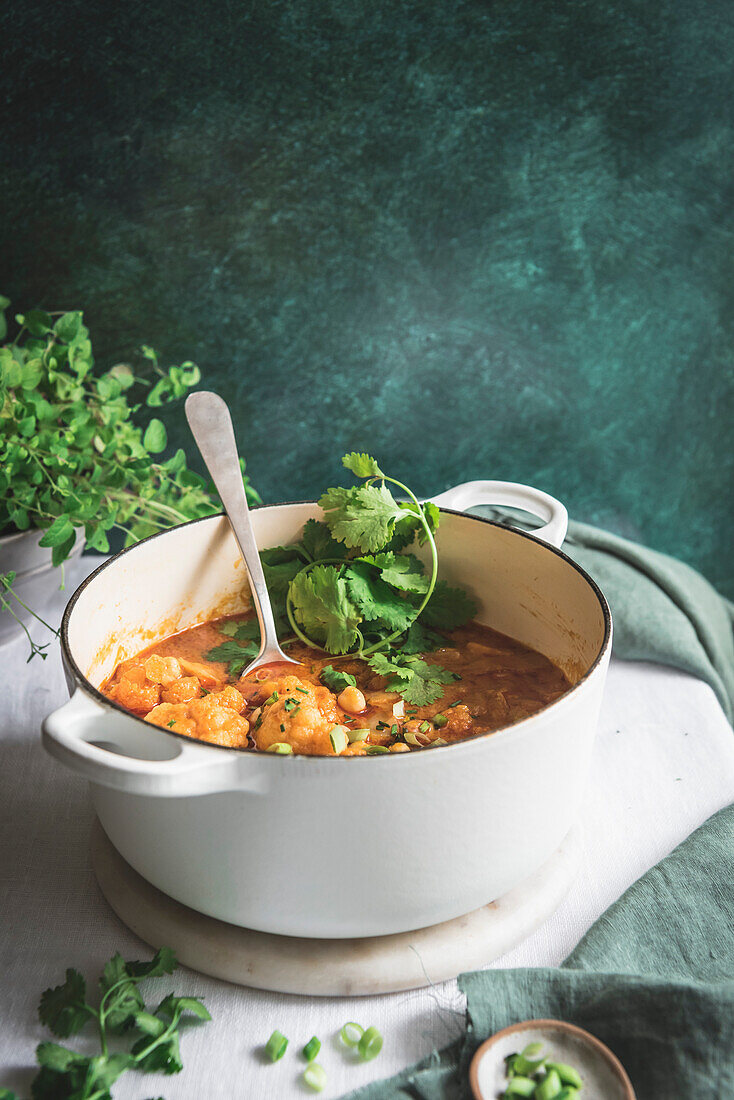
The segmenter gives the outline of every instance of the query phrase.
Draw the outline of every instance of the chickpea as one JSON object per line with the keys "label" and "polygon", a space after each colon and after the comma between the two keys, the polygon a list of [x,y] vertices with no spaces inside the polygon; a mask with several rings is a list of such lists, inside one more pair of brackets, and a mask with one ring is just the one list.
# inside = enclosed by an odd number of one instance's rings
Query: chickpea
{"label": "chickpea", "polygon": [[362,712],[366,706],[366,702],[365,697],[361,690],[354,686],[349,685],[338,695],[337,701],[340,707],[345,711],[352,714],[357,714]]}
{"label": "chickpea", "polygon": [[408,745],[402,742],[395,742],[390,746],[389,751],[395,753],[399,753],[410,752],[410,749]]}

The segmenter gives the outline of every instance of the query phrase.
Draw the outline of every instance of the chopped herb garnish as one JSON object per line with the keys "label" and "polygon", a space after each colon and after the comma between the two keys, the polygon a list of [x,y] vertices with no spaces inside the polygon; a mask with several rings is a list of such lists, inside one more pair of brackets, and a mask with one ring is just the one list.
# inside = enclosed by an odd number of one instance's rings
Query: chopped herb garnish
{"label": "chopped herb garnish", "polygon": [[430,723],[424,720],[420,724],[419,728],[420,732],[425,733],[430,729]]}
{"label": "chopped herb garnish", "polygon": [[167,724],[168,727],[171,728],[175,725],[175,719],[171,719]]}
{"label": "chopped herb garnish", "polygon": [[462,700],[456,700],[456,701],[450,704],[450,708],[453,708],[457,706],[462,704]]}
{"label": "chopped herb garnish", "polygon": [[284,705],[284,709],[288,712],[292,711],[295,707],[299,705],[297,701],[293,697],[289,697],[285,699]]}
{"label": "chopped herb garnish", "polygon": [[277,691],[274,691],[265,701],[262,705],[268,705],[278,701],[279,699],[279,695]]}
{"label": "chopped herb garnish", "polygon": [[397,737],[399,732],[397,724],[393,724],[390,728],[390,735],[394,737]]}
{"label": "chopped herb garnish", "polygon": [[282,722],[280,725],[280,730],[281,732],[285,732],[285,726]]}
{"label": "chopped herb garnish", "polygon": [[308,689],[300,687],[296,687],[296,691],[301,692],[299,693],[307,694],[309,693]]}

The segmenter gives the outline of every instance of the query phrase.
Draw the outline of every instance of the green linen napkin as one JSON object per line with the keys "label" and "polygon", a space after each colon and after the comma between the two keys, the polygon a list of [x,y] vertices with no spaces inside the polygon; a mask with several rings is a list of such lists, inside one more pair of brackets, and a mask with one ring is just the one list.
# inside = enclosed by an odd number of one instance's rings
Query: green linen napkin
{"label": "green linen napkin", "polygon": [[[388,1081],[379,1082],[351,1094],[353,1100],[468,1100],[468,1064],[478,1044],[508,1023],[531,1017],[556,1017],[578,1023],[607,1042],[627,1067],[640,1100],[709,1100],[734,1097],[734,805],[716,814],[670,855],[633,885],[595,924],[560,969],[486,970],[460,976],[459,986],[467,996],[467,1036]],[[654,661],[685,670],[711,684],[730,722],[734,716],[734,608],[695,570],[665,555],[581,523],[571,523],[564,549],[596,579],[611,604],[615,628],[614,653],[621,658]]]}
{"label": "green linen napkin", "polygon": [[595,579],[610,603],[614,624],[614,655],[626,659],[655,661],[688,672],[711,684],[730,722],[734,721],[734,605],[725,599],[696,571],[682,562],[618,536],[582,523],[572,522],[563,549]]}
{"label": "green linen napkin", "polygon": [[734,805],[713,816],[658,865],[648,872],[605,912],[559,969],[486,970],[459,976],[459,986],[467,996],[467,1029],[465,1038],[387,1081],[377,1082],[352,1094],[352,1100],[469,1100],[468,1065],[479,1043],[499,1029],[522,1019],[551,1017],[571,1021],[601,1038],[619,1056],[628,1071],[639,1100],[719,1100],[734,1097]]}

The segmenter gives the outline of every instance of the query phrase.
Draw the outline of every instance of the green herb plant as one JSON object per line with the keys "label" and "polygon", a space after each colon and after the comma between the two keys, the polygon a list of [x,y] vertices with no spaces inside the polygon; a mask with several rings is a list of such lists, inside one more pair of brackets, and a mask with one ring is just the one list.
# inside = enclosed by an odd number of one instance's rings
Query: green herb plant
{"label": "green herb plant", "polygon": [[[325,519],[306,522],[299,542],[260,552],[280,635],[287,632],[315,650],[366,661],[375,672],[387,678],[387,690],[398,692],[407,702],[420,706],[434,702],[443,695],[443,686],[456,675],[421,655],[448,644],[442,633],[464,624],[476,613],[476,602],[467,592],[438,579],[438,555],[434,536],[441,516],[437,507],[429,502],[421,504],[407,486],[383,473],[374,458],[366,454],[350,453],[341,462],[362,482],[356,486],[331,488],[319,500]],[[229,674],[236,677],[259,650],[259,628],[256,620],[229,621],[219,628],[230,640],[208,651],[207,659],[227,661]],[[335,691],[355,682],[354,677],[330,665],[323,670],[322,680]],[[408,549],[416,540],[428,549],[429,568]],[[395,485],[409,499],[397,501],[388,485]]]}
{"label": "green herb plant", "polygon": [[[144,417],[140,410],[159,408],[183,396],[200,381],[200,370],[192,361],[163,369],[153,348],[142,347],[143,369],[120,363],[103,372],[95,372],[91,340],[81,310],[54,314],[33,310],[15,317],[18,327],[13,340],[0,346],[0,535],[36,529],[44,531],[39,545],[51,548],[53,565],[62,566],[81,537],[90,551],[109,552],[111,532],[121,532],[126,546],[164,528],[220,510],[218,499],[202,477],[188,469],[183,449],[163,459],[167,444],[166,428],[159,417]],[[15,616],[21,602],[12,590],[14,576],[0,573],[0,606]],[[0,341],[8,334],[5,313],[10,301],[0,295]],[[46,646],[35,645],[24,625],[33,655],[45,656]],[[260,502],[247,480],[240,460],[249,501]]]}
{"label": "green herb plant", "polygon": [[[199,999],[168,994],[154,1007],[146,1007],[139,987],[141,982],[171,974],[177,967],[176,955],[168,948],[162,947],[149,962],[125,961],[118,953],[107,963],[99,981],[100,999],[96,1007],[88,1003],[85,979],[78,970],[67,969],[64,983],[43,993],[39,1008],[39,1018],[57,1037],[65,1039],[78,1034],[93,1020],[99,1039],[99,1053],[88,1055],[51,1041],[39,1043],[36,1052],[39,1071],[31,1086],[32,1100],[112,1100],[111,1087],[124,1072],[134,1069],[171,1075],[182,1071],[179,1043],[181,1022],[190,1020],[209,1021],[211,1015]],[[0,1089],[0,1100],[18,1100],[16,1094],[8,1089]],[[124,1044],[128,1049],[117,1049]]]}

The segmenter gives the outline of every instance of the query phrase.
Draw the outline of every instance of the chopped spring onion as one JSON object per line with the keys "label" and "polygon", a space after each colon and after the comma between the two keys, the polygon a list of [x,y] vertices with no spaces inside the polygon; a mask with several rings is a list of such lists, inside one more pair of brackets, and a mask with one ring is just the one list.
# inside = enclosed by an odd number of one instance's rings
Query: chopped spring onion
{"label": "chopped spring onion", "polygon": [[270,753],[283,754],[292,754],[293,750],[291,745],[289,743],[279,742],[274,742],[265,750]]}
{"label": "chopped spring onion", "polygon": [[581,1076],[573,1066],[564,1063],[548,1062],[547,1067],[548,1071],[555,1070],[559,1077],[562,1084],[571,1086],[580,1090],[583,1084]]}
{"label": "chopped spring onion", "polygon": [[297,700],[291,697],[287,697],[284,703],[284,709],[288,712],[292,711],[298,704]]}
{"label": "chopped spring onion", "polygon": [[388,753],[390,748],[384,746],[378,745],[368,745],[365,750],[368,755],[374,755]]}
{"label": "chopped spring onion", "polygon": [[354,1022],[348,1022],[341,1028],[340,1035],[343,1042],[350,1047],[356,1047],[364,1033],[364,1029],[358,1024]]}
{"label": "chopped spring onion", "polygon": [[309,693],[307,688],[300,687],[296,687],[296,689],[295,690],[299,692],[304,694],[308,694]]}
{"label": "chopped spring onion", "polygon": [[580,1095],[579,1089],[571,1086],[564,1086],[554,1099],[555,1100],[576,1100]]}
{"label": "chopped spring onion", "polygon": [[556,1100],[557,1095],[561,1088],[560,1078],[555,1070],[550,1070],[536,1086],[533,1094],[534,1100]]}
{"label": "chopped spring onion", "polygon": [[320,1064],[313,1062],[304,1070],[302,1077],[304,1084],[314,1091],[318,1092],[323,1091],[326,1084],[327,1078],[326,1072]]}
{"label": "chopped spring onion", "polygon": [[279,1031],[275,1029],[265,1045],[265,1052],[271,1062],[275,1062],[284,1056],[288,1043],[288,1039]]}
{"label": "chopped spring onion", "polygon": [[445,715],[441,714],[436,714],[432,720],[435,728],[441,728],[445,727],[448,723],[448,719]]}
{"label": "chopped spring onion", "polygon": [[449,743],[444,739],[439,737],[435,739],[430,743],[430,747],[436,747],[446,745]]}
{"label": "chopped spring onion", "polygon": [[430,723],[424,720],[420,723],[419,728],[420,732],[425,733],[429,731],[430,727]]}
{"label": "chopped spring onion", "polygon": [[430,743],[430,739],[423,733],[406,730],[404,733],[404,739],[407,744],[419,747],[424,747]]}
{"label": "chopped spring onion", "polygon": [[515,1055],[509,1064],[516,1075],[531,1076],[536,1073],[545,1068],[546,1059],[542,1057],[534,1061],[530,1056],[541,1052],[535,1049],[539,1044],[530,1044],[520,1053]]}
{"label": "chopped spring onion", "polygon": [[532,1078],[521,1076],[515,1076],[509,1081],[504,1093],[504,1098],[527,1097],[532,1097],[536,1087],[536,1081]]}
{"label": "chopped spring onion", "polygon": [[381,1051],[383,1044],[383,1037],[377,1028],[373,1026],[365,1030],[358,1043],[358,1049],[361,1056],[364,1061],[368,1061],[374,1059]]}
{"label": "chopped spring onion", "polygon": [[462,700],[457,700],[449,705],[451,709],[452,708],[462,704]]}
{"label": "chopped spring onion", "polygon": [[393,737],[397,737],[399,732],[399,728],[397,724],[390,725],[390,735]]}
{"label": "chopped spring onion", "polygon": [[369,728],[355,728],[348,731],[348,738],[350,743],[362,740],[365,740],[371,731]]}
{"label": "chopped spring onion", "polygon": [[542,1042],[537,1041],[526,1045],[523,1049],[521,1053],[522,1056],[528,1058],[532,1058],[540,1054],[542,1050]]}
{"label": "chopped spring onion", "polygon": [[279,695],[277,691],[275,691],[265,700],[263,705],[268,705],[275,702],[279,701]]}
{"label": "chopped spring onion", "polygon": [[329,734],[330,740],[333,750],[337,755],[342,753],[349,743],[349,732],[348,728],[342,725],[337,725],[332,728]]}
{"label": "chopped spring onion", "polygon": [[303,1056],[307,1062],[312,1062],[318,1054],[321,1048],[321,1043],[317,1036],[313,1036],[305,1046],[302,1051]]}

